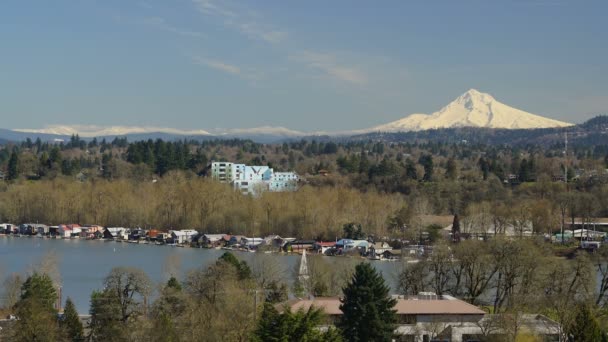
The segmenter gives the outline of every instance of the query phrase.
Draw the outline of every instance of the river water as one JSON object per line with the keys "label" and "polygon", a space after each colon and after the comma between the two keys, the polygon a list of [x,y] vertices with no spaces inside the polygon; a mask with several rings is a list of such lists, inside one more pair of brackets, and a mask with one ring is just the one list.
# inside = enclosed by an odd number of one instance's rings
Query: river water
{"label": "river water", "polygon": [[[212,249],[185,248],[140,244],[123,243],[97,240],[69,240],[22,237],[0,237],[0,280],[12,273],[25,274],[39,264],[42,259],[50,255],[56,258],[61,279],[63,301],[69,296],[74,302],[80,314],[88,314],[91,291],[102,288],[103,279],[113,267],[122,266],[136,267],[146,272],[155,283],[165,282],[168,274],[167,268],[170,264],[171,273],[178,275],[181,280],[188,271],[209,265],[216,261],[225,251]],[[399,262],[388,262],[376,261],[372,263],[384,276],[388,284],[394,288],[395,276],[400,266]],[[293,266],[299,262],[300,256],[272,254],[279,260],[285,271],[285,280],[291,282]],[[237,257],[251,263],[256,253],[233,251]],[[325,258],[338,267],[341,257],[313,256]]]}

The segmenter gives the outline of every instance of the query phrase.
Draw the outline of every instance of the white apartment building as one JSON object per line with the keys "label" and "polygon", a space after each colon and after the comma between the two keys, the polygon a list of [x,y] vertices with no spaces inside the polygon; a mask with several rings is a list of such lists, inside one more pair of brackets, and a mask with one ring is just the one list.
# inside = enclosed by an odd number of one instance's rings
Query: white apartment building
{"label": "white apartment building", "polygon": [[297,190],[297,185],[300,179],[298,175],[294,172],[276,172],[267,166],[250,166],[243,164],[239,164],[228,162],[211,162],[211,175],[212,179],[225,183],[232,184],[234,188],[245,194],[258,194],[264,191],[279,192]]}

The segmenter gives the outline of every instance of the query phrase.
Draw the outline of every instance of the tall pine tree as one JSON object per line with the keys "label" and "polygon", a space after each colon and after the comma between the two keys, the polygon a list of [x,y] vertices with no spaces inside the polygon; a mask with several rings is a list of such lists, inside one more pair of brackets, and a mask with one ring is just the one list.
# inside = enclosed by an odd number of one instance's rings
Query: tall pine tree
{"label": "tall pine tree", "polygon": [[13,151],[10,157],[8,164],[8,180],[13,180],[17,179],[19,175],[18,170],[18,155],[17,151]]}
{"label": "tall pine tree", "polygon": [[356,266],[355,273],[351,281],[343,290],[344,297],[340,308],[343,314],[337,326],[342,330],[344,339],[348,341],[391,341],[394,333],[396,318],[396,312],[393,308],[396,304],[396,300],[390,297],[390,289],[385,283],[384,278],[368,263],[362,263]]}
{"label": "tall pine tree", "polygon": [[84,341],[84,335],[83,326],[81,321],[79,317],[74,304],[70,298],[68,297],[66,301],[63,315],[61,321],[61,325],[65,332],[68,338],[72,341]]}

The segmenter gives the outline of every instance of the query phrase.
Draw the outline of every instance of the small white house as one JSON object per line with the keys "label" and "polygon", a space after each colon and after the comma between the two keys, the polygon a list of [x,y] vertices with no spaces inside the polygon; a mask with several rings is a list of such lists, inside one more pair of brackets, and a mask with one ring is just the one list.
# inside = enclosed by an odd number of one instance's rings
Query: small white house
{"label": "small white house", "polygon": [[122,227],[109,227],[105,229],[114,237],[112,238],[119,239],[128,240],[128,236],[130,232],[130,230],[126,228]]}
{"label": "small white house", "polygon": [[392,247],[386,242],[377,242],[373,244],[370,244],[369,249],[369,254],[372,256],[378,256],[382,254],[387,251],[392,250]]}
{"label": "small white house", "polygon": [[172,239],[173,239],[174,243],[181,244],[192,243],[193,239],[199,233],[195,230],[174,230],[170,231]]}
{"label": "small white house", "polygon": [[345,252],[355,249],[357,249],[361,252],[366,253],[369,246],[369,242],[365,240],[342,239],[336,243],[336,244],[336,248],[341,248]]}
{"label": "small white house", "polygon": [[263,238],[255,237],[252,238],[244,237],[242,238],[241,239],[241,245],[247,248],[251,248],[257,246],[261,244],[265,241]]}
{"label": "small white house", "polygon": [[4,224],[0,224],[0,234],[9,234],[13,232],[13,231],[17,226],[13,225],[15,224],[6,223],[2,223]]}
{"label": "small white house", "polygon": [[79,236],[81,232],[81,227],[77,225],[71,225],[73,224],[68,225],[62,224],[58,226],[58,236],[62,238],[70,238],[73,236]]}

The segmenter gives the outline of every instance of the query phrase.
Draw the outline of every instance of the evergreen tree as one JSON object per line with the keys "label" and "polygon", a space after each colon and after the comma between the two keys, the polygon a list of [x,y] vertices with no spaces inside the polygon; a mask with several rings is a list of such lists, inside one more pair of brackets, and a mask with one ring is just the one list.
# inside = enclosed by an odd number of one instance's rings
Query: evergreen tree
{"label": "evergreen tree", "polygon": [[53,308],[49,308],[47,304],[37,297],[28,297],[30,298],[20,300],[16,305],[15,315],[20,319],[15,321],[14,325],[10,327],[9,336],[9,341],[26,342],[34,341],[47,342],[51,342],[64,340],[56,317],[56,312]]}
{"label": "evergreen tree", "polygon": [[266,302],[273,303],[278,303],[286,301],[288,298],[288,289],[286,284],[277,282],[273,280],[265,287],[266,293]]}
{"label": "evergreen tree", "polygon": [[168,280],[167,285],[167,287],[173,289],[177,291],[181,291],[182,289],[182,287],[178,280],[174,277],[172,277]]}
{"label": "evergreen tree", "polygon": [[13,151],[10,157],[8,164],[8,175],[7,173],[8,180],[13,180],[17,179],[19,175],[18,170],[18,155],[17,150]]}
{"label": "evergreen tree", "polygon": [[265,303],[263,311],[252,339],[253,341],[266,342],[300,341],[315,342],[337,342],[342,341],[341,337],[335,330],[330,328],[327,332],[322,332],[316,327],[322,323],[325,317],[321,309],[310,307],[307,311],[303,310],[292,312],[287,307],[283,313],[279,313],[273,305],[269,303]]}
{"label": "evergreen tree", "polygon": [[57,294],[53,286],[53,283],[49,276],[45,274],[34,273],[26,280],[22,286],[22,293],[20,301],[15,306],[15,312],[19,319],[12,328],[11,341],[52,341],[61,340],[61,334],[56,316],[57,313],[54,307]]}
{"label": "evergreen tree", "polygon": [[253,340],[262,342],[283,341],[287,334],[287,328],[285,325],[285,321],[281,319],[281,316],[272,304],[267,302],[264,306],[261,316],[257,324],[257,328],[254,333]]}
{"label": "evergreen tree", "polygon": [[390,297],[390,289],[385,283],[384,278],[368,263],[357,264],[352,280],[343,290],[344,296],[340,308],[343,314],[337,326],[342,330],[343,338],[348,341],[391,341],[394,333],[396,318],[396,312],[393,308],[396,304],[396,300]]}
{"label": "evergreen tree", "polygon": [[453,219],[452,230],[452,241],[455,242],[460,242],[460,227],[459,218],[458,214],[455,214]]}
{"label": "evergreen tree", "polygon": [[90,330],[89,335],[89,340],[94,341],[126,341],[125,334],[125,326],[122,320],[120,299],[113,290],[106,290],[102,291],[94,291],[91,295],[91,302],[90,309],[91,321],[89,326]]}
{"label": "evergreen tree", "polygon": [[351,222],[343,225],[344,238],[349,239],[358,240],[363,239],[365,238],[365,234],[362,230],[362,225]]}
{"label": "evergreen tree", "polygon": [[569,341],[573,342],[596,341],[605,341],[606,339],[605,334],[603,334],[598,321],[596,317],[588,306],[584,304],[580,304],[575,308],[576,312],[575,320],[572,323],[568,332],[569,337]]}
{"label": "evergreen tree", "polygon": [[518,178],[520,182],[526,182],[530,180],[530,172],[528,160],[524,159],[521,161],[518,173]]}
{"label": "evergreen tree", "polygon": [[70,340],[75,341],[84,341],[84,335],[83,326],[81,321],[79,317],[74,304],[70,298],[68,297],[66,301],[63,315],[61,321],[61,325]]}
{"label": "evergreen tree", "polygon": [[446,177],[451,180],[455,180],[457,177],[457,168],[455,160],[452,158],[451,158],[447,161],[446,170]]}
{"label": "evergreen tree", "polygon": [[358,166],[359,173],[364,173],[364,174],[368,173],[370,166],[369,160],[367,158],[366,153],[367,152],[363,151],[359,160],[359,168]]}
{"label": "evergreen tree", "polygon": [[418,178],[416,167],[414,163],[411,159],[408,158],[406,161],[405,167],[406,177],[409,179],[413,180],[417,180]]}
{"label": "evergreen tree", "polygon": [[61,152],[58,146],[54,146],[51,150],[49,155],[49,159],[51,168],[59,169],[61,165],[62,158],[61,156]]}
{"label": "evergreen tree", "polygon": [[480,158],[478,163],[483,176],[483,180],[487,180],[490,169],[490,165],[486,159],[482,157],[483,158]]}
{"label": "evergreen tree", "polygon": [[22,291],[21,300],[25,300],[34,298],[50,310],[54,310],[54,305],[57,299],[57,292],[50,277],[46,274],[33,273],[30,277],[28,277],[22,286]]}
{"label": "evergreen tree", "polygon": [[225,252],[218,260],[218,262],[225,262],[235,267],[238,273],[239,279],[243,280],[252,278],[252,274],[251,270],[245,261],[239,261],[233,254],[229,252]]}
{"label": "evergreen tree", "polygon": [[432,181],[433,174],[434,168],[433,159],[431,155],[424,155],[420,157],[419,162],[423,167],[424,169],[423,181],[428,182]]}

